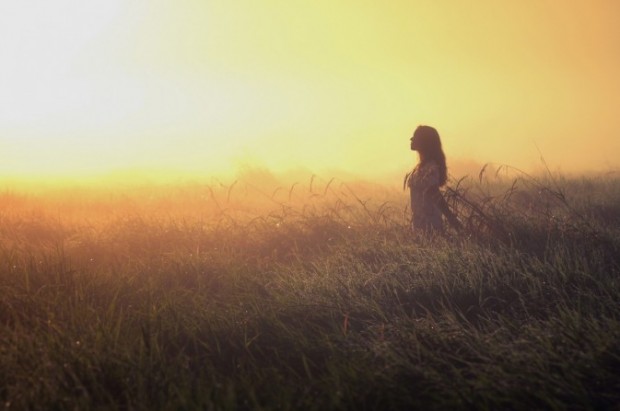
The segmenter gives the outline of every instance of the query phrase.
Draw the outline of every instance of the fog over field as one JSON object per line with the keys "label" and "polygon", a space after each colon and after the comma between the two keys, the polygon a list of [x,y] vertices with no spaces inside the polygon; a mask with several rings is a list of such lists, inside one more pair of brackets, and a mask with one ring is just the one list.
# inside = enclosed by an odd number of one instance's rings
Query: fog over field
{"label": "fog over field", "polygon": [[22,0],[0,2],[0,405],[5,410],[464,410],[618,410],[620,399],[620,127],[620,2],[611,0],[575,1],[320,0],[308,1],[268,0]]}

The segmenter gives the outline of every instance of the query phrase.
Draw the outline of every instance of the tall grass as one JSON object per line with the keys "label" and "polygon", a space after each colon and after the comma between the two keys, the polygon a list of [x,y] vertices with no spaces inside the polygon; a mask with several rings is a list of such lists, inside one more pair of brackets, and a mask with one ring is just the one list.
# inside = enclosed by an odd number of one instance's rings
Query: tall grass
{"label": "tall grass", "polygon": [[617,409],[620,403],[620,355],[619,258],[620,182],[612,178],[555,179],[535,178],[518,173],[507,177],[496,174],[452,183],[446,194],[466,229],[434,237],[418,237],[409,232],[406,194],[381,187],[315,179],[286,188],[260,187],[246,182],[145,189],[135,192],[27,195],[6,192],[0,199],[0,400],[6,409],[317,409]]}

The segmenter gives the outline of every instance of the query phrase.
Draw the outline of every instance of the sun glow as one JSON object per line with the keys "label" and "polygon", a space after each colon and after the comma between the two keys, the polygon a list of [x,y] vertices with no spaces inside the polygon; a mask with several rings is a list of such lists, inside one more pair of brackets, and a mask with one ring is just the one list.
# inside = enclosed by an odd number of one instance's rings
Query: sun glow
{"label": "sun glow", "polygon": [[[344,171],[369,176],[402,172],[413,160],[407,149],[410,132],[422,122],[439,128],[449,160],[469,159],[482,163],[491,161],[527,167],[539,160],[539,149],[549,164],[569,171],[618,166],[620,124],[614,109],[620,105],[620,5],[602,1],[582,5],[524,2],[511,4],[482,1],[473,6],[422,0],[411,2],[287,2],[278,0],[230,2],[216,1],[27,0],[0,3],[0,177],[75,179],[126,172],[176,176],[203,176],[215,173],[230,173],[241,164],[258,164],[279,171],[297,168]],[[590,150],[593,144],[605,148],[602,152]]]}

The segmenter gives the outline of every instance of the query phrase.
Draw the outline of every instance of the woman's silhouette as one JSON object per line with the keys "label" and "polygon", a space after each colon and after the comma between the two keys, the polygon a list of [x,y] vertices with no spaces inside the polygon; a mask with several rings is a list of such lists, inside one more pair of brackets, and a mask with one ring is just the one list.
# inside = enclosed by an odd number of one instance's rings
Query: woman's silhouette
{"label": "woman's silhouette", "polygon": [[447,170],[445,156],[443,152],[439,135],[435,128],[422,125],[416,129],[411,139],[411,150],[417,151],[419,155],[419,162],[411,173],[407,174],[405,181],[410,191],[412,218],[412,227],[414,231],[433,232],[443,232],[443,225],[442,214],[446,216],[449,222],[457,228],[461,225],[450,210],[439,189],[447,180]]}

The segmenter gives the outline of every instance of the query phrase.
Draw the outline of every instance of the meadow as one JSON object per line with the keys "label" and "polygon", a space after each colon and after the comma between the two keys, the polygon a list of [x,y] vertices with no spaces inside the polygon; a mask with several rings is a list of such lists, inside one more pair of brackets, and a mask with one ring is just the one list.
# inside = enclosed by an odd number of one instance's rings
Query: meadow
{"label": "meadow", "polygon": [[616,174],[587,177],[532,176],[513,170],[488,170],[450,183],[444,194],[465,227],[459,233],[449,228],[444,236],[418,236],[410,233],[407,192],[379,185],[312,178],[284,186],[267,174],[233,182],[104,189],[59,189],[36,193],[4,191],[0,197],[0,406],[7,410],[123,409],[279,410],[544,409],[620,409],[620,180]]}

